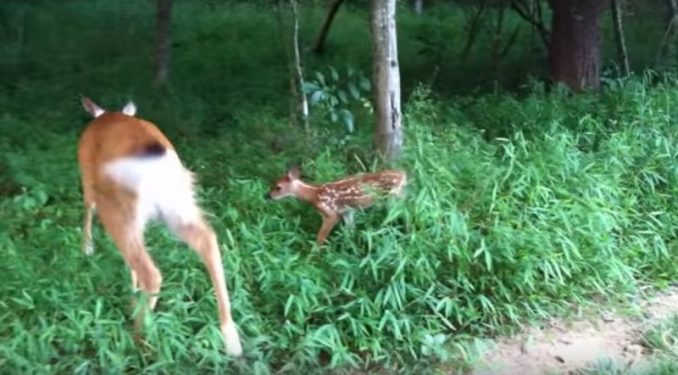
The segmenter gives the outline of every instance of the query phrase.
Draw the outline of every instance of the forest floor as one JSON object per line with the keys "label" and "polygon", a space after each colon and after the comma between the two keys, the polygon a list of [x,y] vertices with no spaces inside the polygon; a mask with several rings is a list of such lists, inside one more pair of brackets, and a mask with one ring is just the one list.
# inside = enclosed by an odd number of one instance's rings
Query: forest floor
{"label": "forest floor", "polygon": [[[539,327],[527,327],[515,336],[498,339],[494,342],[494,346],[482,355],[471,372],[472,375],[507,375],[576,374],[606,362],[625,373],[645,373],[653,363],[653,351],[645,340],[651,331],[678,314],[678,288],[671,289],[640,302],[631,314],[616,312],[583,315],[576,320],[552,320]],[[659,332],[660,340],[665,340],[665,333]]]}

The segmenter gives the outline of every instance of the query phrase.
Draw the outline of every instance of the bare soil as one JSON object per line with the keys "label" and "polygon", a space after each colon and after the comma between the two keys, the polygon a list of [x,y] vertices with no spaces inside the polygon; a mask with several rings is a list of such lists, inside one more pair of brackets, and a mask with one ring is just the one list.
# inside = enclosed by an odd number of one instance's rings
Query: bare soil
{"label": "bare soil", "polygon": [[565,321],[553,320],[541,327],[530,327],[515,336],[498,340],[495,347],[483,354],[470,373],[474,375],[517,375],[572,374],[585,369],[602,360],[612,361],[618,367],[633,371],[642,371],[643,367],[649,365],[650,350],[642,345],[643,334],[649,329],[678,313],[678,289],[672,289],[638,304],[642,313],[637,316],[623,316],[616,313],[600,314],[573,321]]}

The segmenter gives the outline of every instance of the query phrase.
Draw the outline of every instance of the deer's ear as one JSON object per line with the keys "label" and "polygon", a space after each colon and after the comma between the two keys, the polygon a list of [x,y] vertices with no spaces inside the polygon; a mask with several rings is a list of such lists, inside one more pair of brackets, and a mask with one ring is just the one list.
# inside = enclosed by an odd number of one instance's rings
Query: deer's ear
{"label": "deer's ear", "polygon": [[287,174],[290,179],[297,179],[300,177],[301,171],[299,166],[298,165],[294,165],[296,166],[291,167],[288,172]]}
{"label": "deer's ear", "polygon": [[82,105],[87,112],[91,114],[94,118],[98,117],[104,113],[105,111],[95,103],[87,97],[83,96],[81,96],[81,101]]}

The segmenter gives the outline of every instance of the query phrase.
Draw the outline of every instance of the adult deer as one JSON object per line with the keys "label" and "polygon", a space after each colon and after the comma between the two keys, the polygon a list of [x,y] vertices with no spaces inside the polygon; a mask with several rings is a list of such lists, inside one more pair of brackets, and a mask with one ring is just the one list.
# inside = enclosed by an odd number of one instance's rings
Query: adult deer
{"label": "adult deer", "polygon": [[277,200],[288,197],[294,197],[312,204],[324,219],[317,235],[316,242],[319,246],[324,243],[328,235],[339,220],[343,218],[347,221],[351,220],[353,209],[363,209],[371,206],[379,196],[390,195],[403,197],[403,190],[407,182],[407,176],[405,172],[400,170],[386,170],[374,173],[367,173],[350,176],[337,181],[314,185],[305,182],[300,179],[300,167],[292,167],[284,176],[277,180],[265,197],[269,199]]}
{"label": "adult deer", "polygon": [[[156,304],[162,280],[160,272],[147,252],[144,243],[144,228],[149,220],[160,219],[180,238],[193,248],[201,257],[209,273],[216,294],[221,329],[227,353],[238,356],[243,352],[236,326],[231,315],[230,305],[217,238],[196,202],[193,174],[183,166],[172,144],[154,124],[136,117],[136,107],[131,101],[119,112],[107,112],[89,99],[82,97],[82,106],[94,117],[83,133],[78,144],[78,158],[82,177],[85,211],[83,250],[87,255],[93,254],[92,231],[92,218],[96,210],[105,230],[115,243],[131,272],[132,289],[139,289],[148,294],[148,309],[153,310]],[[135,322],[138,330],[146,306],[142,306]]]}

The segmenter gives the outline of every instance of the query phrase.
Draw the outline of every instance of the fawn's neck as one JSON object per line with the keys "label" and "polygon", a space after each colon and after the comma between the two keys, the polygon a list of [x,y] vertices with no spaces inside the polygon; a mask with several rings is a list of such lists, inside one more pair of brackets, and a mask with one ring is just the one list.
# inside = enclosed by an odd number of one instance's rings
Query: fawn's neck
{"label": "fawn's neck", "polygon": [[310,203],[314,203],[317,199],[318,187],[301,181],[297,181],[296,185],[296,191],[295,196],[302,200]]}

